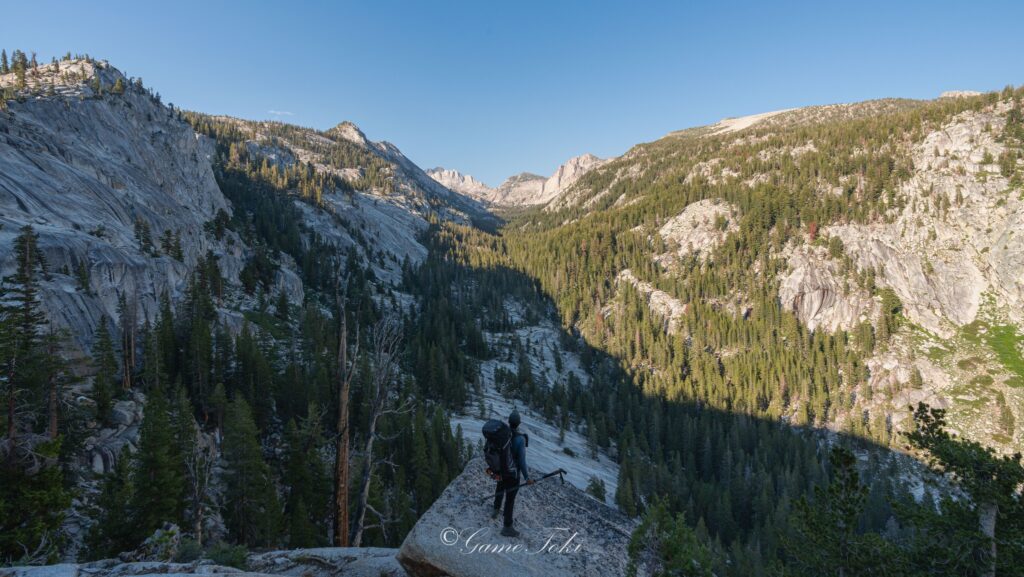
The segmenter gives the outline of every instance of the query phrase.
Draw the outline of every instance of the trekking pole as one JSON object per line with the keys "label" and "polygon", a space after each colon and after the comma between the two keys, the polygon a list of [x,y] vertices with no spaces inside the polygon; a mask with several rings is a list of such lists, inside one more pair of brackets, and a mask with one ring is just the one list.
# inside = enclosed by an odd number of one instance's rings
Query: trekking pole
{"label": "trekking pole", "polygon": [[[563,486],[565,484],[564,477],[568,472],[560,468],[542,476],[533,483],[539,482],[545,479],[553,477],[557,475],[560,479]],[[510,492],[529,485],[528,481],[506,489],[500,492],[501,496]],[[495,493],[481,501],[485,503],[487,499],[492,499],[500,493]]]}

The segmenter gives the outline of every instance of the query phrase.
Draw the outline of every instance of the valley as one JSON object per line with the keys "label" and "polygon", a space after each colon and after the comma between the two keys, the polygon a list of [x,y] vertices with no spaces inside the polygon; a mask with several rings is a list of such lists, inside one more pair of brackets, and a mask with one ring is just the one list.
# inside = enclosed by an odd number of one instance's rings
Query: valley
{"label": "valley", "polygon": [[[998,568],[1007,575],[1023,560],[1019,483],[1013,486],[1024,436],[1024,89],[952,94],[933,100],[890,99],[783,110],[672,132],[614,158],[575,156],[549,177],[520,173],[495,188],[453,169],[422,170],[393,144],[371,140],[351,121],[323,130],[180,110],[108,62],[81,55],[30,66],[21,51],[17,68],[0,74],[0,346],[4,403],[0,563],[23,566],[63,561],[85,573],[140,574],[146,568],[99,561],[182,563],[157,572],[202,573],[202,558],[274,575],[342,562],[320,548],[352,547],[348,564],[397,573],[393,552],[413,576],[451,561],[424,536],[474,494],[484,420],[522,412],[533,472],[567,469],[564,500],[609,528],[595,535],[637,563],[657,564],[629,547],[627,533],[668,532],[715,575],[772,575],[798,565],[794,541],[812,534],[831,482],[855,487],[855,542],[877,563],[918,567],[934,542],[977,539],[972,486],[928,471],[947,437],[913,437],[929,423],[918,403],[945,410],[941,424],[981,462],[1003,466]],[[579,574],[581,564],[511,565],[524,574]],[[173,552],[147,553],[146,539],[170,526],[176,531]],[[350,521],[341,534],[334,521],[341,509]],[[278,549],[310,550],[311,562]],[[478,492],[486,496],[492,486],[481,473]]]}

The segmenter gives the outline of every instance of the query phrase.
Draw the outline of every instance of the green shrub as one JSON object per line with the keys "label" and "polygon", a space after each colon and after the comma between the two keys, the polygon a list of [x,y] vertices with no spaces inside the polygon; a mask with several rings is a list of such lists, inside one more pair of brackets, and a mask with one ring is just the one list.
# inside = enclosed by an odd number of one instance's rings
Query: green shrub
{"label": "green shrub", "polygon": [[218,542],[211,547],[207,552],[206,556],[216,564],[233,567],[244,570],[247,568],[247,559],[248,551],[244,546],[238,545],[233,545],[223,542]]}

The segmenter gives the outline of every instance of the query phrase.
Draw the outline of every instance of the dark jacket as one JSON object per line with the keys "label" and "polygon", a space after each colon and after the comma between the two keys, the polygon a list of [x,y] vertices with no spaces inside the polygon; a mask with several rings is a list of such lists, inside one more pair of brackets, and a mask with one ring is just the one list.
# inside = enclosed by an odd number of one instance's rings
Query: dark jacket
{"label": "dark jacket", "polygon": [[525,435],[515,433],[511,441],[511,445],[510,449],[517,469],[517,478],[520,476],[526,480],[530,480],[526,459],[526,448],[527,444]]}

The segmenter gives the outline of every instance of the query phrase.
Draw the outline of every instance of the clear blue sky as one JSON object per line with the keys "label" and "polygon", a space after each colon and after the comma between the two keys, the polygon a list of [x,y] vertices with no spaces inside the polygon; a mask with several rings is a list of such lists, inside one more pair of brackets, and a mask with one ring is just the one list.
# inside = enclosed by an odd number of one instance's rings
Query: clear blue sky
{"label": "clear blue sky", "polygon": [[549,174],[566,158],[586,152],[608,157],[677,129],[767,110],[892,96],[930,98],[947,89],[995,89],[1024,82],[1024,1],[838,2],[643,2],[487,0],[456,2],[365,0],[358,2],[148,2],[61,2],[20,0],[0,7],[0,46],[37,51],[44,60],[69,50],[107,59],[128,74],[141,77],[168,101],[186,109],[251,118],[275,118],[324,130],[345,119],[358,123],[371,139],[391,141],[425,169],[439,164],[473,174],[492,185],[521,170]]}

